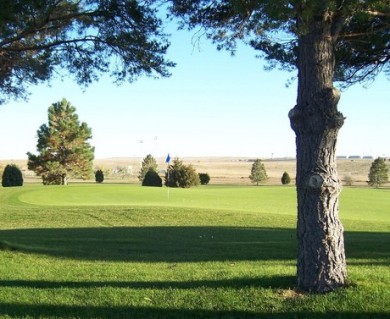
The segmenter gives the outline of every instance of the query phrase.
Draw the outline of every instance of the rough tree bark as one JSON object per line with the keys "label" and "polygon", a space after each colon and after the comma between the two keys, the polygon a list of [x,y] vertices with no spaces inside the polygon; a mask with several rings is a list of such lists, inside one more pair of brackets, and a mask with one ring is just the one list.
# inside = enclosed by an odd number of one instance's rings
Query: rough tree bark
{"label": "rough tree bark", "polygon": [[298,93],[297,104],[289,113],[291,125],[296,134],[297,158],[297,183],[298,217],[297,227],[298,247],[297,278],[299,289],[312,292],[324,292],[331,291],[346,284],[346,269],[343,234],[343,228],[338,216],[338,201],[341,185],[337,173],[335,156],[337,136],[345,118],[337,109],[340,93],[333,85],[333,78],[335,62],[334,53],[334,39],[332,35],[332,24],[324,14],[321,20],[313,22],[307,32],[301,35],[299,39],[298,72]]}

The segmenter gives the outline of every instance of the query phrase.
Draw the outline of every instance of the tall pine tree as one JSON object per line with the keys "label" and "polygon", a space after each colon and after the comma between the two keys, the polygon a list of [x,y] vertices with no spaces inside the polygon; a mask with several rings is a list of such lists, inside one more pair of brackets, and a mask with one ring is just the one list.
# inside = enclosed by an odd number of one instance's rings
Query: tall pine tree
{"label": "tall pine tree", "polygon": [[347,276],[343,232],[343,228],[338,215],[338,205],[341,186],[336,167],[336,148],[338,132],[344,122],[344,116],[337,110],[341,92],[334,85],[334,81],[347,85],[367,80],[373,80],[378,73],[383,70],[389,75],[390,71],[389,43],[390,39],[390,0],[372,0],[368,1],[356,0],[297,0],[293,1],[279,0],[171,0],[171,13],[181,19],[181,27],[198,28],[221,49],[236,50],[236,41],[242,41],[260,52],[261,56],[270,62],[271,68],[278,65],[287,70],[297,70],[297,98],[294,108],[289,112],[290,124],[296,135],[297,165],[296,179],[298,210],[297,236],[298,240],[297,273],[298,289],[315,292],[328,292],[345,285]]}
{"label": "tall pine tree", "polygon": [[85,122],[80,123],[75,108],[67,100],[63,99],[62,101],[52,104],[48,110],[48,124],[43,124],[37,132],[38,137],[37,148],[39,155],[35,155],[31,153],[27,153],[28,157],[28,168],[33,171],[39,176],[41,176],[44,184],[66,185],[69,177],[88,179],[93,173],[92,166],[92,162],[94,158],[94,149],[87,141],[92,138],[91,130]]}
{"label": "tall pine tree", "polygon": [[375,159],[371,165],[368,177],[369,178],[368,183],[370,186],[374,186],[377,188],[386,183],[389,182],[389,178],[388,173],[389,170],[383,158],[377,157],[379,158]]}
{"label": "tall pine tree", "polygon": [[268,178],[265,167],[261,160],[260,159],[256,159],[252,165],[251,172],[250,176],[249,177],[253,184],[255,182],[258,187],[259,183],[264,181]]}

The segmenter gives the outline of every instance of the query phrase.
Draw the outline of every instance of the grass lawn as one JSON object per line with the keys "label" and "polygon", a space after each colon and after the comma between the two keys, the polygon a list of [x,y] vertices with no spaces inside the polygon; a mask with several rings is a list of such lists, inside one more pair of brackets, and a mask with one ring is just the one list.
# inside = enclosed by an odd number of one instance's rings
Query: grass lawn
{"label": "grass lawn", "polygon": [[349,279],[350,286],[325,295],[309,295],[295,291],[295,268],[296,242],[295,238],[296,206],[294,187],[212,186],[182,189],[152,188],[121,184],[81,184],[64,187],[29,185],[19,188],[0,188],[0,318],[284,318],[388,318],[390,314],[390,189],[345,188],[341,197],[341,217],[344,222]]}

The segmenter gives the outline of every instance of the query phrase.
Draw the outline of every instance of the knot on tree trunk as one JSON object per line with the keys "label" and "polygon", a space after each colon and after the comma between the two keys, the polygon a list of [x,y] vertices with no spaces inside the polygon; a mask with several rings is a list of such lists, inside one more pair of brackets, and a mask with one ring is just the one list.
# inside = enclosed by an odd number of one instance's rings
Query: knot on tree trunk
{"label": "knot on tree trunk", "polygon": [[344,123],[345,117],[336,109],[340,98],[340,92],[335,88],[326,88],[314,94],[307,100],[297,105],[289,112],[289,116],[292,129],[298,134],[307,134],[320,133],[326,131],[334,130],[338,131]]}
{"label": "knot on tree trunk", "polygon": [[324,182],[324,178],[320,175],[314,174],[310,176],[307,183],[307,187],[314,190],[319,190],[321,189]]}
{"label": "knot on tree trunk", "polygon": [[316,173],[309,176],[306,182],[305,188],[313,192],[317,192],[321,194],[338,194],[340,193],[342,188],[339,180],[335,178],[336,177],[331,174],[326,174]]}

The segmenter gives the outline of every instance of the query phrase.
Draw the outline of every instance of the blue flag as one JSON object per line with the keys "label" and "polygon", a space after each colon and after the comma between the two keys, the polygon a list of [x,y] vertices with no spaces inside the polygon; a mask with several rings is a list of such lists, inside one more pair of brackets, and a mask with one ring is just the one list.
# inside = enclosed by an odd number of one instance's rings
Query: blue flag
{"label": "blue flag", "polygon": [[166,158],[165,163],[169,164],[169,163],[171,159],[170,154],[169,156],[169,152]]}

